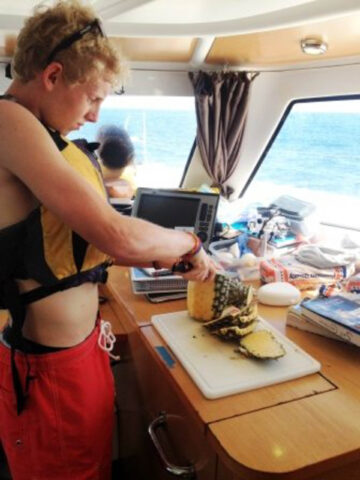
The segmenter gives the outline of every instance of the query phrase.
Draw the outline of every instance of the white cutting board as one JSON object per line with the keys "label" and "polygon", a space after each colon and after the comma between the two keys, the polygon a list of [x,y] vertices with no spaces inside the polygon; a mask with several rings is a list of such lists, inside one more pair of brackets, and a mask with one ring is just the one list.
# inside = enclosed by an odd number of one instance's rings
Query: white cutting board
{"label": "white cutting board", "polygon": [[319,371],[321,366],[319,362],[314,359],[263,319],[259,319],[257,329],[269,329],[282,344],[286,351],[286,355],[276,360],[260,360],[247,358],[236,351],[236,343],[223,341],[214,335],[210,334],[202,324],[190,318],[186,310],[172,313],[153,316],[151,322],[181,363],[206,398],[213,399],[285,381],[303,376]]}

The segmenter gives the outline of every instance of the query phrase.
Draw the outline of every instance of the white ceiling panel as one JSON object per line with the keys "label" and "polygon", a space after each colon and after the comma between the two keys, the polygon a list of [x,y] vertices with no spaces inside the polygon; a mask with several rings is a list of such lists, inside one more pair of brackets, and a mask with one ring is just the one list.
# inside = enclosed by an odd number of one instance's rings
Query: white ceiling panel
{"label": "white ceiling panel", "polygon": [[[175,0],[89,0],[105,23],[106,29],[109,34],[119,36],[162,36],[183,35],[187,36],[226,35],[238,34],[285,27],[351,13],[360,9],[360,0],[354,0]],[[34,6],[38,4],[39,0],[0,0],[0,29],[7,30],[16,30],[23,23],[24,17],[30,15]],[[46,0],[40,3],[47,5],[53,4],[52,0]]]}
{"label": "white ceiling panel", "polygon": [[[146,3],[138,6],[112,19],[115,21],[119,21],[127,23],[164,24],[197,23],[222,22],[235,19],[239,19],[276,11],[286,8],[290,8],[303,4],[314,3],[314,0],[260,0],[256,1],[252,0],[183,0],[179,1],[175,0],[155,0],[143,2]],[[99,7],[102,2],[98,1]],[[119,4],[126,2],[115,2]]]}
{"label": "white ceiling panel", "polygon": [[[126,0],[115,2],[110,10],[109,0],[97,0],[95,5],[106,22],[107,32],[112,35],[133,36],[171,36],[184,35],[188,36],[229,35],[249,33],[289,27],[329,19],[359,11],[360,4],[359,0],[225,0]],[[106,8],[101,7],[102,2],[108,2]],[[131,3],[132,7],[127,9],[123,6]],[[123,9],[116,13],[116,6]]]}

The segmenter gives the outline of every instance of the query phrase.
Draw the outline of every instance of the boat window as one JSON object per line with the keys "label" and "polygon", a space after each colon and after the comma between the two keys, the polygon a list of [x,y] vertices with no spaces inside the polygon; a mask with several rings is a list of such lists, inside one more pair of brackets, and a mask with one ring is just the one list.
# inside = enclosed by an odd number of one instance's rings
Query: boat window
{"label": "boat window", "polygon": [[109,96],[104,102],[101,108],[98,122],[94,124],[87,123],[79,130],[70,134],[69,138],[85,138],[89,141],[95,141],[98,129],[103,125],[113,124],[123,126],[129,134],[134,144],[135,150],[136,180],[137,186],[162,188],[179,186],[185,166],[195,138],[196,130],[195,101],[193,97],[155,96],[125,96]]}
{"label": "boat window", "polygon": [[342,98],[340,99],[301,101],[293,103],[289,108],[265,152],[260,165],[243,197],[246,203],[259,202],[267,205],[280,195],[289,195],[316,204],[320,223],[360,230],[360,97]]}

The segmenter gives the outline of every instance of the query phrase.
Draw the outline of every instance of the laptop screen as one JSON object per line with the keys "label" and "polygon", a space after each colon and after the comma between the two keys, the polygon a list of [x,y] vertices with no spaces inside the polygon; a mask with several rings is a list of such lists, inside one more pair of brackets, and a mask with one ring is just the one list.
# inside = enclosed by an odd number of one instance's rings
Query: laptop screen
{"label": "laptop screen", "polygon": [[208,248],[213,233],[219,196],[218,194],[177,190],[155,189],[140,187],[137,191],[132,211],[132,216],[138,217],[164,227],[169,228],[193,232],[197,234],[203,243],[204,247]]}
{"label": "laptop screen", "polygon": [[167,195],[158,196],[150,194],[143,194],[138,205],[137,217],[142,218],[157,224],[168,228],[191,227],[195,225],[200,202],[200,199],[191,198]]}

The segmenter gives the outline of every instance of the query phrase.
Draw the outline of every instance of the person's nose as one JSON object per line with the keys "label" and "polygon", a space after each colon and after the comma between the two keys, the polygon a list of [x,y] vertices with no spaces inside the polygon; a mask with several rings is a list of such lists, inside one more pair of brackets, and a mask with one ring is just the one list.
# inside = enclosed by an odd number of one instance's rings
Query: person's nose
{"label": "person's nose", "polygon": [[99,106],[95,106],[97,107],[93,107],[85,116],[86,121],[94,123],[97,122],[99,114]]}

